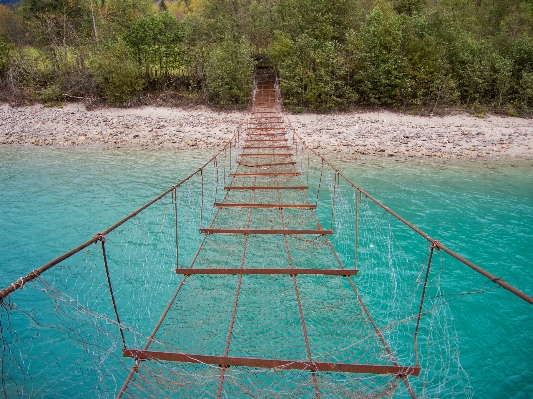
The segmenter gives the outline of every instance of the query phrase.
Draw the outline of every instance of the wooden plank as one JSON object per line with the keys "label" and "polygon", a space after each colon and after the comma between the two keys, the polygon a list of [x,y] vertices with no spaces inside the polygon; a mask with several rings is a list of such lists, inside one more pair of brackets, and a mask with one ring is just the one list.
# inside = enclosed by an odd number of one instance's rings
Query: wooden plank
{"label": "wooden plank", "polygon": [[321,230],[289,229],[221,229],[207,228],[203,228],[199,230],[200,233],[211,234],[237,234],[260,235],[318,235],[333,235],[333,230]]}
{"label": "wooden plank", "polygon": [[309,188],[309,186],[226,186],[225,185],[224,190],[280,190],[287,189],[304,190]]}
{"label": "wooden plank", "polygon": [[296,370],[335,372],[406,376],[411,375],[416,376],[420,375],[421,367],[387,365],[355,364],[324,362],[306,362],[294,360],[286,360],[253,358],[218,356],[214,356],[195,354],[141,350],[123,349],[123,357],[133,358],[143,360],[156,360],[203,364],[208,364],[217,365],[221,367],[243,367],[262,368],[284,370]]}
{"label": "wooden plank", "polygon": [[286,138],[284,139],[246,139],[246,142],[288,142],[288,139]]}
{"label": "wooden plank", "polygon": [[[242,152],[241,157],[290,157],[294,155],[290,153],[278,153],[280,154],[272,153],[243,153]],[[245,149],[247,148],[242,148]]]}
{"label": "wooden plank", "polygon": [[315,204],[261,204],[239,203],[214,203],[214,206],[220,208],[245,208],[268,209],[316,209],[317,205]]}
{"label": "wooden plank", "polygon": [[237,161],[238,164],[242,166],[251,167],[266,167],[279,166],[294,165],[297,163],[293,161],[289,162],[270,163],[260,164],[252,164],[241,161]]}
{"label": "wooden plank", "polygon": [[[291,147],[289,146],[246,146],[242,148],[244,149],[242,150],[248,150],[248,149],[252,150],[252,149],[256,150],[257,149],[291,149]],[[247,153],[246,155],[248,155]]]}
{"label": "wooden plank", "polygon": [[248,177],[267,176],[298,176],[302,174],[299,172],[266,172],[264,173],[233,173],[228,176],[233,177]]}
{"label": "wooden plank", "polygon": [[342,276],[357,275],[358,270],[350,269],[318,269],[288,268],[256,268],[252,269],[238,268],[204,268],[200,269],[180,268],[176,270],[176,274],[193,275],[201,275],[205,274],[210,275],[268,275],[272,274],[277,275],[340,275]]}
{"label": "wooden plank", "polygon": [[251,137],[252,138],[256,136],[264,136],[272,138],[276,137],[286,136],[286,135],[285,131],[284,133],[247,133],[247,137]]}

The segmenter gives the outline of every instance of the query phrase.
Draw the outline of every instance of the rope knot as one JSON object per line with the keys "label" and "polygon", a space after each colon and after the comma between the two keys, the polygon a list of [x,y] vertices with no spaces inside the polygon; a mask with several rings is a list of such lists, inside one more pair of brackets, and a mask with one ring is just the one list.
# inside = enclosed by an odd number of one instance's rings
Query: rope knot
{"label": "rope knot", "polygon": [[104,243],[106,242],[106,240],[105,236],[101,233],[97,233],[93,238]]}
{"label": "rope knot", "polygon": [[439,248],[440,244],[440,241],[436,240],[435,240],[430,247],[431,248],[441,249]]}

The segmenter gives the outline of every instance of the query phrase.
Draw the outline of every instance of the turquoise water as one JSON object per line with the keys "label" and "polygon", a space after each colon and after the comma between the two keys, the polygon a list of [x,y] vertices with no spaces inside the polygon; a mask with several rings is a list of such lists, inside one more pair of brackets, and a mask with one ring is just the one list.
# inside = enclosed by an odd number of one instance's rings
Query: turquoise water
{"label": "turquoise water", "polygon": [[[78,149],[25,148],[0,148],[0,283],[2,287],[93,236],[192,172],[208,159],[208,155],[200,153]],[[445,245],[533,296],[533,270],[530,265],[533,254],[533,161],[496,161],[489,163],[462,162],[441,164],[415,161],[401,162],[388,159],[345,161],[333,159],[333,163],[337,165],[357,184]],[[460,342],[462,364],[468,373],[475,397],[484,398],[514,397],[528,399],[533,391],[533,308],[500,288],[487,294],[458,296],[451,303]],[[459,293],[473,290],[486,282],[472,271],[458,263],[450,263],[444,275],[447,286]]]}

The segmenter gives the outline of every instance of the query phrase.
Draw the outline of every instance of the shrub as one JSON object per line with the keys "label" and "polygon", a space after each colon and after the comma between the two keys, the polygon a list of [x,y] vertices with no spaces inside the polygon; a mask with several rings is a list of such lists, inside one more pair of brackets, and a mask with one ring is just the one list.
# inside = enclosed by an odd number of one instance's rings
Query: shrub
{"label": "shrub", "polygon": [[396,103],[400,86],[407,77],[409,63],[403,52],[404,37],[403,16],[398,15],[388,3],[381,3],[372,10],[358,35],[352,35],[350,45],[354,59],[354,86],[358,92],[363,103],[374,105],[391,105]]}
{"label": "shrub", "polygon": [[46,87],[38,91],[38,96],[39,100],[45,103],[55,103],[60,102],[63,98],[63,93],[60,86],[56,84],[51,84]]}
{"label": "shrub", "polygon": [[527,108],[533,108],[533,73],[524,71],[522,74],[522,77],[520,81],[520,88],[519,95],[522,105]]}
{"label": "shrub", "polygon": [[175,72],[183,69],[184,63],[183,59],[184,57],[181,45],[184,39],[185,32],[182,24],[178,23],[178,21],[167,12],[164,12],[139,19],[133,22],[124,38],[125,42],[132,48],[139,64],[149,74],[161,74],[168,76],[171,71]]}
{"label": "shrub", "polygon": [[279,73],[280,83],[285,105],[294,111],[300,111],[303,107],[319,111],[326,111],[336,108],[341,108],[351,102],[352,94],[348,86],[347,71],[347,66],[343,56],[342,48],[336,41],[318,40],[304,33],[292,40],[287,36],[278,34],[277,39],[270,48],[270,55],[275,61]]}
{"label": "shrub", "polygon": [[89,60],[89,65],[99,89],[107,101],[118,106],[123,106],[128,104],[132,98],[141,93],[145,85],[145,82],[139,69],[138,65],[130,51],[123,41],[119,40],[106,46]]}
{"label": "shrub", "polygon": [[0,78],[2,77],[7,69],[9,57],[9,53],[10,47],[0,36]]}
{"label": "shrub", "polygon": [[210,101],[218,106],[225,107],[236,104],[244,104],[249,100],[253,85],[252,82],[252,76],[255,64],[251,54],[249,43],[244,39],[237,41],[226,39],[225,41],[217,45],[209,55],[207,60],[205,73],[206,83],[207,97]]}

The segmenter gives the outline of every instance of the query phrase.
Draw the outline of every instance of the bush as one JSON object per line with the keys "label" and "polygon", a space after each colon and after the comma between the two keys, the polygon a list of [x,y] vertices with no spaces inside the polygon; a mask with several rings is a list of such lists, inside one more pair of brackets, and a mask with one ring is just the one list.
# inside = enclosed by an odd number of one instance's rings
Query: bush
{"label": "bush", "polygon": [[124,38],[125,42],[132,48],[136,56],[138,62],[149,75],[165,75],[167,78],[170,72],[177,72],[184,69],[184,55],[181,46],[185,34],[183,25],[178,23],[178,21],[167,12],[164,12],[139,19],[133,22]]}
{"label": "bush", "polygon": [[319,111],[326,111],[336,108],[341,108],[350,103],[353,99],[348,83],[347,74],[347,66],[343,56],[342,48],[336,41],[318,40],[306,34],[299,35],[296,39],[292,40],[287,36],[278,34],[276,40],[270,48],[270,55],[275,61],[279,73],[281,89],[284,97],[284,104],[293,111],[300,111],[303,107]]}
{"label": "bush", "polygon": [[519,96],[522,106],[526,108],[533,108],[533,73],[525,72],[522,73],[522,77],[520,81],[520,87]]}
{"label": "bush", "polygon": [[388,3],[381,3],[372,10],[358,35],[352,35],[350,45],[354,59],[354,86],[357,90],[363,103],[374,105],[391,105],[397,103],[400,87],[408,77],[409,63],[403,51],[404,39],[404,17],[397,14]]}
{"label": "bush", "polygon": [[54,70],[47,53],[33,47],[16,47],[8,50],[7,59],[7,63],[4,70],[4,75],[2,87],[2,98],[13,103],[23,104],[38,99],[38,92],[50,82],[54,82]]}
{"label": "bush", "polygon": [[38,96],[39,100],[45,103],[56,103],[60,102],[63,98],[63,93],[60,86],[54,84],[50,84],[50,85],[42,89],[38,92]]}
{"label": "bush", "polygon": [[460,95],[461,103],[468,105],[487,103],[489,99],[494,98],[493,50],[489,43],[483,40],[477,41],[464,32],[459,32],[447,49],[447,59],[451,68],[452,74],[457,81],[460,89]]}
{"label": "bush", "polygon": [[225,107],[236,104],[244,104],[249,100],[253,86],[252,81],[252,76],[255,64],[251,54],[249,43],[244,39],[237,41],[227,39],[222,43],[217,45],[209,55],[207,60],[205,74],[206,81],[205,82],[208,100],[220,107]]}
{"label": "bush", "polygon": [[0,77],[1,79],[7,69],[9,57],[9,53],[10,47],[0,36]]}
{"label": "bush", "polygon": [[141,93],[145,85],[145,82],[140,71],[137,63],[128,48],[123,41],[119,40],[108,45],[90,59],[89,66],[94,76],[99,89],[107,101],[113,104],[120,106],[126,105],[136,96]]}

